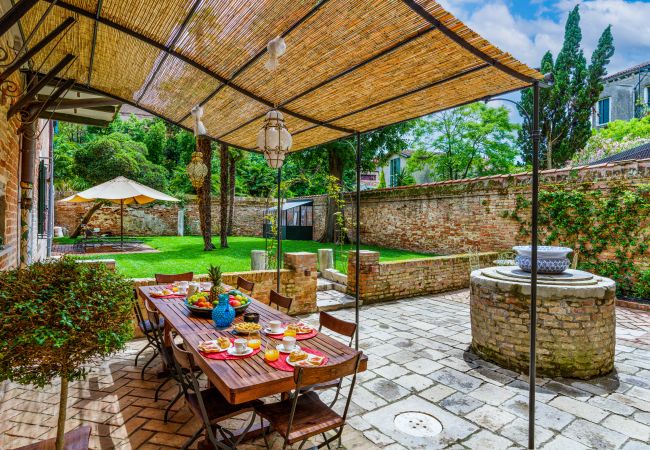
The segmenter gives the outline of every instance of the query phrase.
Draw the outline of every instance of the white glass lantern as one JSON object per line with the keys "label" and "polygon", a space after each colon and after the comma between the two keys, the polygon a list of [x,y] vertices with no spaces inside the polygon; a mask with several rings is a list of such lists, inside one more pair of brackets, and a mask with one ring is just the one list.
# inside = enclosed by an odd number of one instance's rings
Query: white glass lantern
{"label": "white glass lantern", "polygon": [[266,115],[264,125],[258,134],[257,141],[257,146],[263,153],[270,167],[277,169],[282,167],[286,152],[291,148],[292,142],[292,138],[285,125],[282,113],[276,110],[271,110]]}
{"label": "white glass lantern", "polygon": [[187,169],[188,175],[193,186],[197,189],[201,187],[207,175],[208,171],[207,165],[203,161],[202,152],[192,152],[192,158],[190,163],[188,164]]}

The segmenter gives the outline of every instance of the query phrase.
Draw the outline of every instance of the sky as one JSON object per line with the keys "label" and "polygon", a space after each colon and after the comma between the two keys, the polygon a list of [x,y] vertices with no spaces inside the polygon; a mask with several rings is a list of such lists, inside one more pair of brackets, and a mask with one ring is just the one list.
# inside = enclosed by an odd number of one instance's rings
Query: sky
{"label": "sky", "polygon": [[[568,14],[576,4],[580,3],[581,26],[583,37],[582,46],[588,61],[602,31],[611,23],[615,48],[615,52],[607,69],[610,74],[638,64],[650,60],[650,0],[643,1],[609,0],[554,0],[550,1],[534,0],[439,0],[440,4],[474,30],[501,49],[510,53],[516,58],[532,67],[538,67],[541,58],[548,49],[556,56],[563,43],[564,25]],[[513,119],[519,121],[518,115],[512,113]],[[505,102],[504,106],[511,110],[511,106]],[[509,96],[516,100],[518,95]]]}

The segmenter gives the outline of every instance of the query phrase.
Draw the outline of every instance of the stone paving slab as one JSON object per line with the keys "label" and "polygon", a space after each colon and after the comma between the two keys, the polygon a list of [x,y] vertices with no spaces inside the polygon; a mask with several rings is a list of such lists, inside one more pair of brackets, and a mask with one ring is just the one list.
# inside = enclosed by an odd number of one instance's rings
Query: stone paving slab
{"label": "stone paving slab", "polygon": [[[344,448],[398,450],[416,448],[478,449],[525,448],[527,441],[527,377],[482,360],[467,350],[470,339],[468,290],[361,307],[361,347],[369,356],[369,370],[359,376],[342,442]],[[592,381],[540,378],[536,381],[538,401],[536,427],[538,448],[562,450],[596,448],[635,450],[650,450],[650,312],[617,308],[616,372]],[[140,369],[133,366],[134,356],[146,342],[133,340],[126,350],[92,367],[88,380],[71,384],[67,427],[89,424],[92,428],[91,449],[178,449],[197,428],[198,424],[182,401],[173,407],[169,424],[162,423],[164,409],[177,390],[170,382],[162,391],[161,400],[153,402],[153,394],[160,382],[155,375],[159,367],[151,367],[140,381]],[[41,389],[5,382],[0,385],[0,449],[11,449],[54,436],[56,423],[58,384]],[[443,426],[442,432],[426,441],[398,430],[391,418],[400,413],[420,410],[436,418]],[[332,313],[346,320],[354,320],[354,310],[344,309]],[[261,439],[239,446],[243,450],[264,448]],[[226,424],[236,429],[243,421],[234,419]],[[319,316],[314,314],[303,318],[316,324]],[[272,448],[281,449],[281,442],[273,437]],[[323,392],[324,401],[332,398],[332,392]],[[418,318],[415,328],[412,318],[416,312]],[[343,407],[340,400],[335,409]]]}

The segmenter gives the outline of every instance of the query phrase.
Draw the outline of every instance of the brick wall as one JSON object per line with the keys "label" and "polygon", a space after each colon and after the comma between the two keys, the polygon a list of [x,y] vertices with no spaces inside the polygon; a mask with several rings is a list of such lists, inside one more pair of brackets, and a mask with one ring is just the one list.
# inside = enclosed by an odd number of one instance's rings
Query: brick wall
{"label": "brick wall", "polygon": [[[461,253],[473,248],[479,251],[501,251],[528,241],[519,235],[519,224],[514,220],[504,216],[515,209],[518,195],[530,199],[531,173],[514,174],[426,184],[414,186],[363,191],[361,195],[361,239],[363,243],[385,247],[443,254]],[[540,175],[541,188],[567,184],[577,186],[587,183],[594,183],[592,188],[607,191],[607,184],[614,181],[632,184],[650,183],[650,160],[646,160],[571,169],[543,170]],[[314,198],[314,238],[319,239],[325,227],[326,200],[323,195]],[[346,216],[353,219],[355,211],[353,195],[348,194],[346,201]],[[354,239],[354,227],[350,228],[350,239]]]}
{"label": "brick wall", "polygon": [[[379,252],[371,251],[360,251],[360,299],[364,304],[368,304],[460,289],[468,287],[470,278],[470,255],[454,255],[402,261],[379,262]],[[348,294],[354,295],[356,283],[355,251],[350,251],[348,259]],[[479,255],[481,267],[493,265],[493,260],[497,258],[497,253],[483,253]]]}
{"label": "brick wall", "polygon": [[[156,202],[146,205],[124,206],[124,226],[125,234],[134,235],[177,235],[179,215],[179,205]],[[234,235],[245,236],[261,236],[266,199],[252,198],[236,198],[233,226]],[[91,207],[93,203],[70,203],[58,201],[55,207],[55,225],[65,227],[69,234],[80,221],[83,216]],[[120,205],[107,205],[99,209],[93,216],[90,222],[91,227],[119,234],[120,226]],[[196,235],[200,234],[198,208],[197,202],[193,198],[185,205],[185,230],[191,234]],[[220,225],[220,208],[218,199],[212,199],[212,228],[214,233],[219,233]]]}
{"label": "brick wall", "polygon": [[[4,240],[4,249],[0,250],[0,270],[16,267],[19,247],[18,189],[19,160],[20,156],[20,142],[17,132],[18,123],[15,118],[9,121],[5,120],[7,111],[14,99],[6,95],[0,89],[0,212],[3,216],[0,220],[0,228],[4,223],[4,229],[0,229],[0,235]],[[0,41],[0,46],[7,49],[7,43],[4,37]],[[15,75],[9,80],[19,83],[20,79]]]}

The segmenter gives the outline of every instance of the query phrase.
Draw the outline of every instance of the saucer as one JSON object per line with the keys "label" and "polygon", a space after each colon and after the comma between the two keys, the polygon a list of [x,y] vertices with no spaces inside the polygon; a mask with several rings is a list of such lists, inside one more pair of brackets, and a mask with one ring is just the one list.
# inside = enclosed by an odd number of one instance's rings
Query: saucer
{"label": "saucer", "polygon": [[300,346],[296,344],[294,345],[292,350],[286,350],[284,346],[284,344],[278,344],[276,347],[277,350],[281,353],[290,353],[295,350],[300,350],[301,348]]}
{"label": "saucer", "polygon": [[247,347],[245,351],[241,353],[236,352],[235,347],[233,346],[227,349],[227,353],[232,356],[245,356],[250,354],[253,353],[254,349]]}
{"label": "saucer", "polygon": [[286,326],[285,328],[281,328],[281,330],[277,332],[273,332],[269,327],[267,327],[263,329],[263,332],[266,334],[270,334],[275,335],[284,334],[285,330],[286,332]]}

